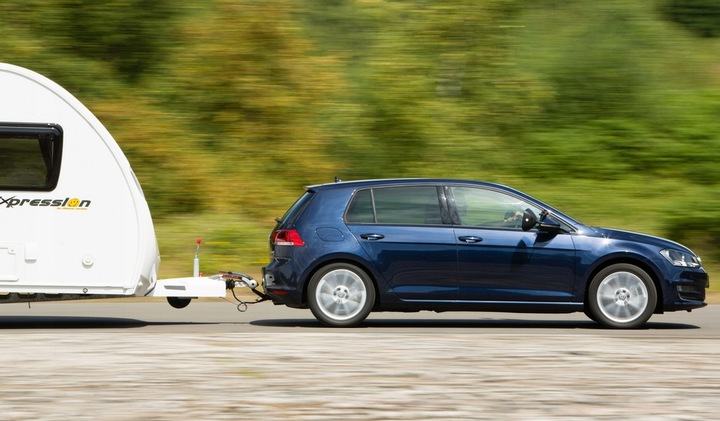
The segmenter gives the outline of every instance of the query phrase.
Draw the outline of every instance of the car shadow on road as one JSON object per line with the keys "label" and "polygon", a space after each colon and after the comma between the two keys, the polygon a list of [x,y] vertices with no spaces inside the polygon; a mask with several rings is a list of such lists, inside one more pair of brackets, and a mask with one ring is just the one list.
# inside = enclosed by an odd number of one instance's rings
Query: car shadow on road
{"label": "car shadow on road", "polygon": [[[301,318],[299,319],[264,319],[241,323],[264,328],[283,328],[332,329],[352,330],[357,329],[429,329],[433,328],[458,329],[517,329],[606,330],[602,326],[589,320],[534,320],[512,319],[405,319],[382,318],[368,319],[358,326],[353,328],[334,328],[325,326],[313,318]],[[167,325],[194,325],[203,324],[212,325],[229,324],[225,322],[158,322],[119,317],[75,316],[0,316],[0,330],[45,329],[125,329]],[[676,330],[699,329],[699,326],[681,323],[659,322],[650,321],[639,330]]]}
{"label": "car shadow on road", "polygon": [[[607,330],[602,325],[589,320],[533,320],[511,319],[443,319],[439,320],[429,319],[367,319],[360,325],[350,329],[380,329],[401,328],[410,329],[415,328],[419,329],[436,328],[460,328],[465,329],[469,328],[488,329],[557,329],[570,330],[574,329],[597,330]],[[327,329],[348,329],[327,327],[314,319],[268,319],[251,321],[251,325],[271,328],[276,327],[322,328]],[[634,330],[670,330],[699,329],[699,326],[680,323],[656,322],[649,321],[642,328]]]}

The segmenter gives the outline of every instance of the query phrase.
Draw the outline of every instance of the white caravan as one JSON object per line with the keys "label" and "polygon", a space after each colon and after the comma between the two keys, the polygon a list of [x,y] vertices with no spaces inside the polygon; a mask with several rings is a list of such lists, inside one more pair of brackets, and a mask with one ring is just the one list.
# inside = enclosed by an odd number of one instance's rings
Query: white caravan
{"label": "white caravan", "polygon": [[0,302],[8,302],[128,296],[164,296],[176,307],[182,307],[195,297],[225,297],[226,288],[241,286],[257,287],[257,283],[249,277],[238,276],[202,278],[196,277],[157,280],[160,258],[150,211],[140,186],[125,156],[111,135],[94,115],[70,93],[54,82],[32,71],[12,65],[0,63]]}

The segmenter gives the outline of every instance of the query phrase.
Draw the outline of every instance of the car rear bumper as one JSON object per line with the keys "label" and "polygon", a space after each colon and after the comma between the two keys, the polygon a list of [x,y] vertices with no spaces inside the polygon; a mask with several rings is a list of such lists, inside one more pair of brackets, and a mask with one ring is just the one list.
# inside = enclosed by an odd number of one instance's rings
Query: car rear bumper
{"label": "car rear bumper", "polygon": [[303,286],[298,278],[297,273],[293,268],[290,260],[274,260],[269,264],[262,268],[262,285],[266,295],[276,304],[285,305],[289,307],[300,308],[307,308],[303,292]]}

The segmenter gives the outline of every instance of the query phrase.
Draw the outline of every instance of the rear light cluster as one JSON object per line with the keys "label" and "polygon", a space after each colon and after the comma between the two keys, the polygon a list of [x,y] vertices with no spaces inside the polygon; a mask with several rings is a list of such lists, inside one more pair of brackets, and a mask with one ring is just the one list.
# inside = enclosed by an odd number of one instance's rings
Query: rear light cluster
{"label": "rear light cluster", "polygon": [[281,229],[273,232],[272,237],[272,244],[275,246],[287,246],[300,247],[305,246],[305,244],[299,233],[294,229]]}

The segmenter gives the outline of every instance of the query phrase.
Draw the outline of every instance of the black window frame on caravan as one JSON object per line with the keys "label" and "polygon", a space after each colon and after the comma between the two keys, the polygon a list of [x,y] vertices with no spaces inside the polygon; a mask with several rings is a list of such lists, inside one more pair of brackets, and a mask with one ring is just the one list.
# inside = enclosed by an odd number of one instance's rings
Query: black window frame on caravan
{"label": "black window frame on caravan", "polygon": [[63,131],[60,125],[49,123],[32,123],[0,122],[0,190],[41,191],[53,191],[57,185],[60,173],[63,139]]}

